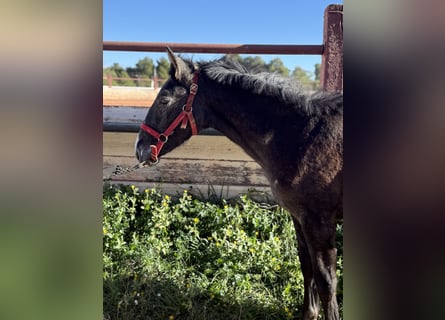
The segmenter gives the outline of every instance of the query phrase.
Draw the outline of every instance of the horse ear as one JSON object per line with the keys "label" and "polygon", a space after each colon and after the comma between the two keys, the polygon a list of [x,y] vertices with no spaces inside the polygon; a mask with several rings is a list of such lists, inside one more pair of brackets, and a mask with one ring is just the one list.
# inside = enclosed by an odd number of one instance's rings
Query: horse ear
{"label": "horse ear", "polygon": [[175,55],[171,49],[171,48],[167,47],[167,51],[169,60],[171,64],[172,69],[173,69],[176,80],[180,81],[183,80],[189,80],[191,77],[192,71],[186,63],[179,57]]}

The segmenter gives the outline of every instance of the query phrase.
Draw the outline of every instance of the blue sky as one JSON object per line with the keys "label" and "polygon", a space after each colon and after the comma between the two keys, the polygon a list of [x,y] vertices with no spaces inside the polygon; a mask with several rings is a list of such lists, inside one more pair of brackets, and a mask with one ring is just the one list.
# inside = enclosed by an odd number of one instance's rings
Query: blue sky
{"label": "blue sky", "polygon": [[[199,43],[244,44],[322,44],[323,14],[327,5],[335,3],[343,3],[343,1],[311,0],[281,0],[269,1],[247,0],[227,0],[221,1],[199,0],[171,0],[167,1],[129,0],[124,1],[112,0],[103,0],[103,40],[112,41]],[[148,56],[155,61],[162,56],[166,57],[166,53],[122,52],[104,51],[103,58],[103,67],[111,66],[115,61],[124,67],[134,66],[138,60]],[[278,56],[291,71],[297,66],[313,73],[315,63],[321,63],[321,55],[260,55],[266,62]],[[198,54],[186,53],[185,56],[198,60],[206,60],[220,58],[219,54]]]}

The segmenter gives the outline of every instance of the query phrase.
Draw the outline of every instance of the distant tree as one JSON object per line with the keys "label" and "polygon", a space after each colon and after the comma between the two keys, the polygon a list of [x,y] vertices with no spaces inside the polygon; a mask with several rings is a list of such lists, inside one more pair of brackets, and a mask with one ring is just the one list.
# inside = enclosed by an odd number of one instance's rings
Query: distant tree
{"label": "distant tree", "polygon": [[[103,69],[103,77],[106,78],[109,76],[115,78],[113,77],[118,77],[115,70],[110,67],[108,67]],[[108,85],[108,79],[104,79],[103,81],[103,85]],[[112,80],[112,85],[117,85],[117,81],[116,80]]]}
{"label": "distant tree", "polygon": [[[151,79],[153,77],[154,71],[154,64],[152,59],[148,57],[139,60],[134,68],[130,67],[129,66],[126,70],[131,78],[147,79]],[[137,85],[146,86],[151,84],[151,80],[149,81],[147,80],[143,82],[136,81],[132,81]]]}
{"label": "distant tree", "polygon": [[266,65],[269,72],[276,73],[277,73],[284,76],[289,76],[289,70],[284,64],[280,58],[276,58],[272,60]]}
{"label": "distant tree", "polygon": [[[126,79],[121,79],[123,80],[118,80],[118,83],[123,86],[136,86],[136,84],[134,80]],[[130,78],[130,77],[126,70],[122,71],[124,72],[121,72],[119,77],[126,78]]]}
{"label": "distant tree", "polygon": [[131,67],[127,68],[126,70],[130,76],[130,77],[139,78],[152,78],[154,73],[154,64],[152,59],[148,57],[139,60],[136,64],[135,68],[131,68]]}
{"label": "distant tree", "polygon": [[255,72],[263,72],[268,71],[268,68],[266,64],[263,59],[259,56],[254,56],[256,57],[247,56],[249,57],[244,58],[242,62],[242,63],[247,69],[252,71]]}
{"label": "distant tree", "polygon": [[284,76],[289,76],[289,70],[284,64],[280,58],[276,58],[267,63],[259,56],[248,56],[243,58],[238,54],[228,54],[227,56],[234,61],[238,62],[249,70],[253,72],[270,72],[277,73]]}
{"label": "distant tree", "polygon": [[168,60],[164,57],[161,57],[161,58],[157,60],[156,73],[157,71],[157,77],[164,80],[169,78],[169,74],[170,64]]}
{"label": "distant tree", "polygon": [[[112,66],[104,69],[103,70],[104,77],[105,77],[109,74],[113,77],[124,78],[128,78],[129,76],[126,70],[121,66],[117,63],[114,63]],[[113,80],[112,84],[114,85],[133,86],[135,85],[133,81],[129,80]],[[108,80],[104,80],[105,83]]]}
{"label": "distant tree", "polygon": [[313,80],[312,77],[311,73],[305,70],[300,67],[296,67],[293,71],[292,73],[292,77],[296,78],[300,83],[304,90],[315,90],[316,88],[316,81]]}
{"label": "distant tree", "polygon": [[[233,60],[238,62],[253,72],[274,72],[286,76],[291,76],[295,78],[300,82],[302,87],[307,90],[315,90],[319,88],[321,64],[314,64],[314,73],[305,70],[300,67],[296,67],[291,74],[289,69],[284,64],[280,58],[276,58],[267,63],[259,56],[248,56],[244,59],[238,54],[229,54],[228,56]],[[162,57],[156,61],[156,67],[151,58],[145,57],[137,62],[135,68],[129,67],[125,69],[116,62],[110,67],[103,68],[103,75],[105,78],[109,74],[113,77],[127,78],[125,77],[151,79],[154,75],[154,70],[156,69],[157,77],[164,80],[169,78],[170,63],[166,58]],[[123,85],[132,86],[136,85],[135,81],[129,80],[113,80],[113,85]],[[104,79],[104,85],[107,85],[107,79]]]}
{"label": "distant tree", "polygon": [[320,73],[321,65],[317,63],[316,65],[315,63],[314,70],[315,80],[318,81],[320,80]]}
{"label": "distant tree", "polygon": [[141,77],[141,71],[136,68],[132,67],[128,67],[127,66],[126,71],[130,77],[135,78]]}
{"label": "distant tree", "polygon": [[125,73],[125,69],[117,63],[113,63],[113,65],[107,69],[111,70],[109,71],[114,71],[117,77],[121,77],[121,75],[124,71]]}
{"label": "distant tree", "polygon": [[243,64],[243,58],[238,54],[227,54],[226,56],[232,60],[241,64]]}
{"label": "distant tree", "polygon": [[136,68],[141,71],[142,76],[150,78],[153,77],[154,73],[154,63],[152,59],[147,57],[145,57],[137,62],[136,64]]}

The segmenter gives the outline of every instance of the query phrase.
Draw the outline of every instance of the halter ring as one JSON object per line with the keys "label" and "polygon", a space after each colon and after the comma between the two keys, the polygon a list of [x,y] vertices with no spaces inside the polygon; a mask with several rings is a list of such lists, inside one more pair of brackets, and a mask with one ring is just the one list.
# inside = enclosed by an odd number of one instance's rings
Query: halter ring
{"label": "halter ring", "polygon": [[158,138],[158,142],[159,141],[163,143],[166,143],[168,140],[168,136],[164,135],[165,134],[160,134]]}
{"label": "halter ring", "polygon": [[182,108],[182,112],[183,111],[187,113],[188,113],[192,112],[192,108],[191,105],[188,111],[187,106],[188,108],[187,104],[184,104]]}

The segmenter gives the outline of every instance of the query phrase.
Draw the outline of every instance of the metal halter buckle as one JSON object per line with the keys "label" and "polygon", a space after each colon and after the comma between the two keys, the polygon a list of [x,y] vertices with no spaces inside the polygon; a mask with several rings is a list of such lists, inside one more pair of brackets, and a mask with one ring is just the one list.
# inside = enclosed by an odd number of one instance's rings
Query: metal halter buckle
{"label": "metal halter buckle", "polygon": [[195,95],[196,95],[196,94],[198,90],[198,85],[196,83],[192,83],[190,87],[190,94]]}

